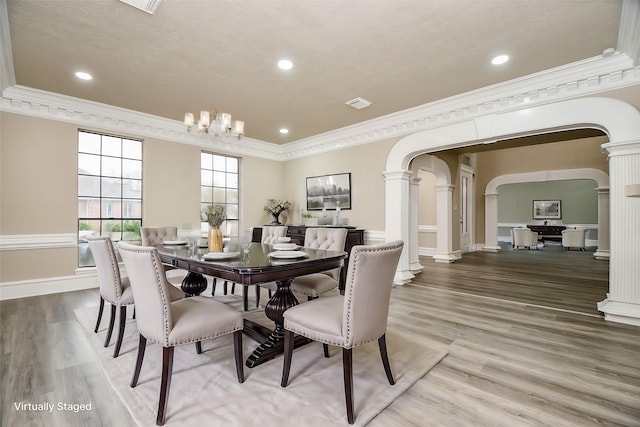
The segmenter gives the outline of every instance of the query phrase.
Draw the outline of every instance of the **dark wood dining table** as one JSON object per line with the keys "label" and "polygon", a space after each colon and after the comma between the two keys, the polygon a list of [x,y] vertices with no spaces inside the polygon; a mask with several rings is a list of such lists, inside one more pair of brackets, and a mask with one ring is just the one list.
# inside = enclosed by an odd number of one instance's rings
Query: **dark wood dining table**
{"label": "dark wood dining table", "polygon": [[[176,268],[188,270],[182,285],[183,291],[189,295],[198,295],[206,289],[207,283],[205,275],[232,281],[245,286],[271,282],[277,283],[277,290],[270,299],[264,309],[266,316],[275,323],[275,327],[271,329],[251,320],[245,319],[243,332],[261,344],[253,352],[246,361],[246,365],[251,368],[261,364],[283,353],[284,341],[283,313],[289,308],[300,303],[289,287],[295,277],[343,267],[347,253],[343,251],[333,251],[305,248],[298,248],[306,256],[298,258],[276,258],[268,254],[275,251],[270,244],[251,243],[247,254],[240,247],[238,256],[214,260],[204,260],[203,255],[207,252],[206,248],[199,248],[187,245],[178,245],[174,246],[162,245],[157,247],[161,261],[169,268]],[[295,348],[310,342],[303,337],[296,337]]]}

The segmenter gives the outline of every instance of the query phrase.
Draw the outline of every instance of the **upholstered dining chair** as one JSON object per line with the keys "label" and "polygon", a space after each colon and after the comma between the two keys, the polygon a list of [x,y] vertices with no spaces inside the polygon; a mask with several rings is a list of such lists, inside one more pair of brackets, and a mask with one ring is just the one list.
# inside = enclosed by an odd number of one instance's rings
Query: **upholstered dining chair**
{"label": "upholstered dining chair", "polygon": [[[286,237],[288,226],[284,225],[278,226],[271,226],[267,225],[262,227],[262,233],[260,242],[263,244],[271,244],[278,243],[280,238]],[[260,295],[260,288],[262,287],[267,288],[270,299],[277,288],[277,285],[273,282],[268,283],[264,283],[256,286],[256,299],[257,301],[256,306],[258,306]]]}
{"label": "upholstered dining chair", "polygon": [[143,362],[147,339],[163,346],[163,360],[158,410],[156,420],[156,425],[164,425],[172,372],[174,347],[182,344],[195,343],[198,354],[202,352],[201,341],[232,333],[234,334],[234,350],[237,379],[240,383],[244,382],[244,375],[242,349],[242,339],[243,319],[241,313],[209,297],[196,296],[170,303],[168,288],[163,267],[156,248],[136,246],[120,242],[118,246],[130,278],[130,282],[137,309],[137,323],[139,334],[139,346],[135,368],[130,387],[136,387]]}
{"label": "upholstered dining chair", "polygon": [[[149,246],[157,246],[161,245],[166,241],[175,241],[179,240],[177,230],[177,226],[164,226],[162,227],[141,227],[141,238],[142,246],[148,247]],[[167,279],[175,285],[180,285],[187,273],[183,271],[183,274],[179,276],[168,276]]]}
{"label": "upholstered dining chair", "polygon": [[[340,269],[336,269],[325,272],[296,277],[291,284],[291,290],[302,295],[306,295],[308,300],[315,299],[321,294],[331,291],[339,286],[340,274]],[[305,232],[305,238],[304,247],[316,249],[320,249],[340,251],[344,250],[348,231],[344,228],[307,228]]]}
{"label": "upholstered dining chair", "polygon": [[574,248],[584,251],[586,246],[585,242],[586,234],[586,229],[566,229],[562,231],[562,246],[567,250]]}
{"label": "upholstered dining chair", "polygon": [[351,425],[355,421],[353,392],[352,348],[377,340],[387,379],[391,385],[395,383],[389,362],[385,338],[390,297],[393,280],[403,245],[403,241],[396,241],[385,244],[368,246],[354,246],[351,251],[345,288],[345,294],[316,299],[293,307],[284,312],[284,359],[281,386],[287,387],[292,360],[294,333],[322,343],[327,358],[329,344],[343,348],[343,371],[347,420]]}
{"label": "upholstered dining chair", "polygon": [[[103,347],[109,346],[115,321],[117,307],[119,307],[119,324],[118,335],[114,349],[113,358],[118,357],[122,342],[126,321],[126,307],[134,304],[133,294],[129,284],[129,278],[121,276],[117,257],[111,239],[105,236],[94,236],[88,238],[88,243],[95,262],[99,280],[100,294],[99,311],[94,333],[98,332],[103,312],[105,301],[111,303],[111,316]],[[184,298],[185,294],[173,286],[169,286],[169,299],[173,301]]]}

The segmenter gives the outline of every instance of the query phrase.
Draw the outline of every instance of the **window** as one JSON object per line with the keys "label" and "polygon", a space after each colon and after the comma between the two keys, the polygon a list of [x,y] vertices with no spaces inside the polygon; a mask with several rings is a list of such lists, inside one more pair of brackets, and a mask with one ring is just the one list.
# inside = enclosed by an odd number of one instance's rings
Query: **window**
{"label": "window", "polygon": [[[226,209],[227,217],[226,221],[222,224],[221,229],[224,236],[235,237],[239,236],[239,158],[231,157],[211,153],[201,152],[201,211],[210,205],[218,204],[225,205]],[[208,223],[202,222],[202,231],[208,230]]]}
{"label": "window", "polygon": [[78,229],[79,267],[96,266],[88,248],[86,237],[92,235],[105,235],[111,237],[113,241],[126,240],[139,240],[142,217],[142,141],[127,138],[79,130],[78,137]]}

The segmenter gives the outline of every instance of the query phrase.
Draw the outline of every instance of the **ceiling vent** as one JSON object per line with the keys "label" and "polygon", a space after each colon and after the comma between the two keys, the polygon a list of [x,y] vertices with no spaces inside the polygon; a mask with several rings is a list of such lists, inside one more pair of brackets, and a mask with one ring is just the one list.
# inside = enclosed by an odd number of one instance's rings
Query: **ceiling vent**
{"label": "ceiling vent", "polygon": [[119,0],[122,2],[143,11],[153,15],[156,11],[159,5],[161,0]]}
{"label": "ceiling vent", "polygon": [[346,102],[346,106],[347,105],[356,109],[362,109],[367,107],[373,104],[369,101],[360,97],[358,97],[353,99]]}

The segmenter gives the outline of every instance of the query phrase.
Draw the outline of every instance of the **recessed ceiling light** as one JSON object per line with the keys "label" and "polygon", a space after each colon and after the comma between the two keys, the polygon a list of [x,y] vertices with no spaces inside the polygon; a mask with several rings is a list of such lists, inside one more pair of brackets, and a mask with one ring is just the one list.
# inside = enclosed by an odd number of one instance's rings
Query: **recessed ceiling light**
{"label": "recessed ceiling light", "polygon": [[288,70],[292,69],[293,65],[293,63],[289,60],[283,59],[279,61],[278,62],[278,67],[283,70]]}
{"label": "recessed ceiling light", "polygon": [[88,73],[80,71],[79,71],[75,73],[75,75],[76,77],[83,80],[92,80],[92,75]]}
{"label": "recessed ceiling light", "polygon": [[290,131],[286,128],[282,128],[278,131],[282,134],[288,134],[289,132]]}
{"label": "recessed ceiling light", "polygon": [[494,65],[500,65],[505,63],[509,60],[509,56],[507,55],[498,55],[491,60],[491,63]]}

